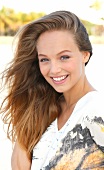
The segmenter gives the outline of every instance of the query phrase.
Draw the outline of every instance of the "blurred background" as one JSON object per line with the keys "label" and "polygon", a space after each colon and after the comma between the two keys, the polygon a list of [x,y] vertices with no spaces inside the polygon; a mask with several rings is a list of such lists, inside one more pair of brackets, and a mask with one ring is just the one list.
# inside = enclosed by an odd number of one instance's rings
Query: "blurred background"
{"label": "blurred background", "polygon": [[[81,20],[85,26],[88,32],[93,48],[93,56],[92,56],[90,61],[86,68],[86,74],[89,80],[95,88],[103,93],[104,93],[104,75],[103,77],[104,71],[104,37],[104,0],[31,0],[27,1],[23,0],[18,0],[12,1],[14,0],[0,0],[0,72],[2,72],[5,68],[7,64],[13,58],[13,54],[12,43],[14,36],[21,26],[33,20],[35,20],[51,12],[58,10],[68,10],[75,13]],[[12,145],[11,141],[8,140],[5,133],[3,128],[3,124],[0,116],[0,170],[11,170],[11,163]],[[1,103],[4,96],[5,96],[5,92],[1,93],[0,94],[0,103]]]}

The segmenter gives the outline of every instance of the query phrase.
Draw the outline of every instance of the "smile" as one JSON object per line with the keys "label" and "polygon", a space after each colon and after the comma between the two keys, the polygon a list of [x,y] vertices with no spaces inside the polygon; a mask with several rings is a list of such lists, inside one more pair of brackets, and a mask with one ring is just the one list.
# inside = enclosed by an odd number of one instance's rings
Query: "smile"
{"label": "smile", "polygon": [[53,80],[58,82],[63,80],[68,76],[61,76],[63,77],[59,77],[55,78],[57,77],[53,78],[55,77],[52,78]]}

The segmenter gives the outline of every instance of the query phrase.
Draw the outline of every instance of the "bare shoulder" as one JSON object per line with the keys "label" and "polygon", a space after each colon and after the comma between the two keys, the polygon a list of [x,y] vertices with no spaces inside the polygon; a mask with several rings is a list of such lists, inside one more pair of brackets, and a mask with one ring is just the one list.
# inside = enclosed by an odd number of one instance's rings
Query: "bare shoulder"
{"label": "bare shoulder", "polygon": [[31,168],[31,163],[28,158],[25,150],[22,149],[18,143],[17,141],[14,147],[14,150],[13,150],[11,162],[12,170],[30,170]]}

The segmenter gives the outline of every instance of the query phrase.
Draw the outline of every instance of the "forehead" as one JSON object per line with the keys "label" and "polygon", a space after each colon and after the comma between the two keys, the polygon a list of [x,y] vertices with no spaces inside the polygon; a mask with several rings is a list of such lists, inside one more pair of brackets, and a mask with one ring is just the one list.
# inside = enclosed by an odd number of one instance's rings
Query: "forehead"
{"label": "forehead", "polygon": [[71,34],[70,31],[66,30],[53,30],[51,31],[47,31],[41,34],[38,39],[37,41],[37,45],[39,41],[40,44],[40,41],[44,40],[42,41],[48,41],[49,40],[50,42],[50,39],[54,41],[56,41],[58,37],[60,40],[60,38],[64,40],[65,39],[69,37],[72,37],[73,38],[72,32]]}
{"label": "forehead", "polygon": [[55,30],[53,31],[47,31],[41,34],[39,38],[38,37],[37,45],[37,49],[38,51],[42,50],[46,50],[49,49],[53,50],[57,48],[70,48],[68,47],[73,48],[71,47],[76,46],[76,44],[73,34],[66,30]]}

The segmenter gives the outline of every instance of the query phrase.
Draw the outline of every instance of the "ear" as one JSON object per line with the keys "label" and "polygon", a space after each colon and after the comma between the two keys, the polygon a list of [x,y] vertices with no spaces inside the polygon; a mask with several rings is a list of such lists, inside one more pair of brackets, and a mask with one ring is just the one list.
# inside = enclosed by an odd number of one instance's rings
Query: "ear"
{"label": "ear", "polygon": [[90,56],[90,52],[86,51],[84,51],[83,54],[83,62],[85,63],[89,60]]}

